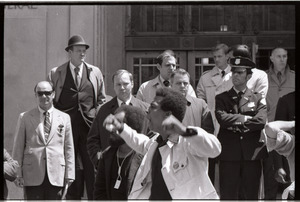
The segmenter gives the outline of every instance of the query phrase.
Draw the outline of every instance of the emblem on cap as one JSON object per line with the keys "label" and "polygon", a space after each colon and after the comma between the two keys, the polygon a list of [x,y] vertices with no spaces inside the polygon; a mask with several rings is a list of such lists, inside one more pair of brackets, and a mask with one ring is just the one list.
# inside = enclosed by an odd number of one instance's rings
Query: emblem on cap
{"label": "emblem on cap", "polygon": [[236,66],[237,65],[240,64],[240,58],[237,58],[235,61]]}

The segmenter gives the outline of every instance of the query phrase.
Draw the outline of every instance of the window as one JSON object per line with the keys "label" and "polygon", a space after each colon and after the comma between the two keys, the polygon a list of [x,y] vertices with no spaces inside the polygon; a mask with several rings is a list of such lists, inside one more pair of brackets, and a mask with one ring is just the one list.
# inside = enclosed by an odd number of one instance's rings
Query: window
{"label": "window", "polygon": [[215,66],[214,61],[214,59],[212,58],[205,58],[195,57],[195,85],[196,87],[198,83],[200,78],[205,71],[210,70]]}

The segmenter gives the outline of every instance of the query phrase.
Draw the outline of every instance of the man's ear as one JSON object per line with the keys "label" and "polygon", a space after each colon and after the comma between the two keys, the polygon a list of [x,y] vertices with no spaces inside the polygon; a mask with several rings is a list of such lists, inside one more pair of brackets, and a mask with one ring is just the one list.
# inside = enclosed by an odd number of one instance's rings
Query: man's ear
{"label": "man's ear", "polygon": [[157,68],[160,72],[161,66],[158,62],[157,64]]}

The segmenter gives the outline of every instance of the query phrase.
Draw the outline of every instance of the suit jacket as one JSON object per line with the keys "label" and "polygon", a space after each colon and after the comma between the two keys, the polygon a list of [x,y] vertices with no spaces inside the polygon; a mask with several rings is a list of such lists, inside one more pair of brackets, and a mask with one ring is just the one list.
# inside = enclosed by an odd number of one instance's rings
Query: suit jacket
{"label": "suit jacket", "polygon": [[37,107],[31,110],[20,114],[17,126],[14,143],[13,152],[13,158],[18,161],[20,168],[18,172],[19,177],[23,177],[25,186],[37,186],[41,185],[47,172],[50,183],[55,186],[63,187],[65,178],[71,179],[75,179],[75,164],[74,149],[71,125],[69,115],[54,108],[52,116],[51,129],[47,142],[45,142],[43,131],[44,126],[40,119],[40,113]]}
{"label": "suit jacket", "polygon": [[[109,146],[109,137],[110,133],[103,127],[103,122],[105,119],[109,114],[113,114],[118,107],[119,107],[118,104],[117,97],[114,97],[113,99],[101,106],[97,114],[96,118],[95,118],[88,134],[87,141],[87,147],[88,153],[95,167],[97,167],[98,163],[97,152],[99,152],[103,150],[107,147]],[[141,101],[133,96],[132,97],[131,102],[132,106],[141,108],[142,110],[147,111],[149,106],[149,104]],[[147,131],[148,124],[145,124],[145,128],[143,131]]]}
{"label": "suit jacket", "polygon": [[[222,145],[222,151],[220,157],[219,155],[220,160],[241,160],[242,158],[246,160],[254,160],[266,157],[267,153],[264,143],[259,141],[261,132],[266,122],[267,116],[267,110],[265,98],[263,98],[261,94],[255,93],[248,89],[247,88],[240,101],[239,106],[236,104],[237,100],[237,94],[232,87],[232,89],[216,96],[216,109],[215,111],[216,117],[220,125],[220,129],[218,137]],[[247,115],[254,117],[251,119],[244,122],[244,116]]]}
{"label": "suit jacket", "polygon": [[278,100],[278,102],[275,116],[275,120],[279,120],[290,121],[295,120],[295,91],[286,95],[285,95]]}
{"label": "suit jacket", "polygon": [[208,132],[209,133],[214,134],[214,127],[211,113],[206,103],[203,99],[194,97],[187,95],[186,98],[188,102],[185,115],[183,120],[182,123],[187,126],[197,126],[202,128]]}
{"label": "suit jacket", "polygon": [[[103,76],[99,68],[95,66],[89,64],[85,62],[83,62],[85,67],[86,66],[88,70],[89,80],[92,83],[94,92],[94,103],[96,103],[95,109],[90,111],[89,117],[96,117],[97,107],[105,102],[106,95],[105,90]],[[66,77],[67,71],[68,66],[69,68],[69,61],[58,67],[51,69],[48,75],[47,80],[53,83],[55,90],[55,102],[58,102],[63,88]]]}
{"label": "suit jacket", "polygon": [[[112,198],[110,190],[111,190],[111,183],[115,183],[111,181],[111,171],[112,163],[114,163],[114,159],[118,148],[116,147],[111,147],[100,159],[98,164],[97,173],[95,181],[94,192],[94,200],[111,200]],[[130,158],[128,169],[129,169],[128,174],[128,178],[126,179],[121,179],[123,180],[127,180],[127,195],[129,195],[135,176],[143,157],[142,155],[137,153],[134,150],[133,153]]]}

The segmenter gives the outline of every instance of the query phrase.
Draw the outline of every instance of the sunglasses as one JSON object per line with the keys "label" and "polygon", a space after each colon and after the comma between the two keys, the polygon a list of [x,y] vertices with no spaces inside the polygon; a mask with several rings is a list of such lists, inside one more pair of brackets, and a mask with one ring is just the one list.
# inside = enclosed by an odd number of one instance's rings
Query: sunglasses
{"label": "sunglasses", "polygon": [[39,91],[37,92],[38,96],[42,97],[43,95],[48,96],[49,96],[54,92],[52,91]]}

